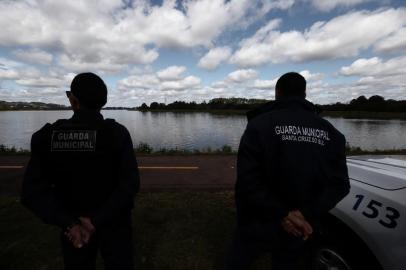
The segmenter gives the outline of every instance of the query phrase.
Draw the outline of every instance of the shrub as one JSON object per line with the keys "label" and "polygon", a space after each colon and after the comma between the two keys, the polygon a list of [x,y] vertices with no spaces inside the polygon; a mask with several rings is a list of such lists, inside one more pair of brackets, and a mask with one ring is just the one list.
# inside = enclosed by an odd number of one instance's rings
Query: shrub
{"label": "shrub", "polygon": [[153,152],[153,148],[148,144],[146,143],[140,142],[136,148],[135,149],[136,152],[138,153],[142,153],[149,154]]}

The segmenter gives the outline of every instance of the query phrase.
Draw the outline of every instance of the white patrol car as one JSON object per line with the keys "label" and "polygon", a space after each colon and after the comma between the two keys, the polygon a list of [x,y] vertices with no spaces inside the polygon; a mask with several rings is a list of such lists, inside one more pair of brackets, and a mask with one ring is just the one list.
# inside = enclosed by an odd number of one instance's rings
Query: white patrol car
{"label": "white patrol car", "polygon": [[312,269],[350,270],[406,270],[406,156],[353,156],[347,158],[351,188],[350,194],[339,203],[322,221],[321,233],[317,240],[312,255]]}

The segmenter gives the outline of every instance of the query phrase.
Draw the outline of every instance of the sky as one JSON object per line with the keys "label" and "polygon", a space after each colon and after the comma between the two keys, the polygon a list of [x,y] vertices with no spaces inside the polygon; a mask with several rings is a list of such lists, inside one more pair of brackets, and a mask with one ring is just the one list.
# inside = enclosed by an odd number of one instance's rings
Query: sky
{"label": "sky", "polygon": [[273,99],[275,83],[280,76],[289,71],[299,72],[307,79],[307,99],[319,104],[346,102],[361,95],[369,96],[380,95],[388,99],[406,99],[406,1],[402,0],[164,0],[146,1],[142,0],[1,0],[0,8],[0,100],[13,101],[40,101],[68,105],[65,93],[75,75],[82,72],[93,72],[102,77],[108,86],[109,96],[108,106],[121,106],[132,107],[155,101],[167,103],[179,100],[199,102],[219,97],[235,97]]}

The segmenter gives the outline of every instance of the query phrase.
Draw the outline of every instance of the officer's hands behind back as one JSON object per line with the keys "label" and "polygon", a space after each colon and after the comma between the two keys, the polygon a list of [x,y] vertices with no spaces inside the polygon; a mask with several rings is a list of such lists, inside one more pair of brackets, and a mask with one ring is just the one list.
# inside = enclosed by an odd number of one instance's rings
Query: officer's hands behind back
{"label": "officer's hands behind back", "polygon": [[90,238],[95,231],[95,228],[91,222],[89,218],[84,217],[80,217],[79,219],[81,223],[82,224],[77,224],[68,229],[68,230],[65,234],[66,236],[72,243],[75,248],[82,248],[83,246],[89,242]]}
{"label": "officer's hands behind back", "polygon": [[297,237],[301,237],[304,239],[302,240],[307,240],[313,232],[313,230],[312,226],[308,223],[303,215],[299,210],[295,210],[295,211],[288,212],[290,213],[282,220],[281,224],[283,229],[287,232]]}

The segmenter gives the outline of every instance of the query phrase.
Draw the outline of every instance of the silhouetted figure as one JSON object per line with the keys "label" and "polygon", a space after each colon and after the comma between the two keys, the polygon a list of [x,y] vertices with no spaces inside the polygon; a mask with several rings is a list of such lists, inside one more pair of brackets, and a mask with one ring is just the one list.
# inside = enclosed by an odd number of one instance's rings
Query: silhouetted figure
{"label": "silhouetted figure", "polygon": [[247,269],[258,256],[265,252],[272,252],[272,270],[289,269],[300,269],[298,265],[307,242],[317,230],[317,225],[320,217],[331,209],[348,194],[350,188],[345,153],[345,137],[328,122],[319,116],[314,105],[306,100],[306,81],[300,74],[291,72],[281,76],[277,82],[275,93],[276,101],[248,113],[249,121],[240,143],[237,166],[237,179],[235,188],[238,226],[227,257],[227,270]]}
{"label": "silhouetted figure", "polygon": [[101,78],[92,73],[83,73],[76,76],[71,83],[71,91],[66,92],[74,112],[72,118],[59,120],[52,124],[47,124],[34,134],[31,141],[31,157],[25,173],[22,190],[22,203],[31,210],[46,223],[56,225],[62,229],[61,238],[65,269],[95,269],[96,255],[100,252],[107,269],[133,269],[132,218],[131,214],[135,195],[139,188],[139,173],[130,135],[125,127],[111,119],[104,119],[99,110],[107,103],[107,88]]}

